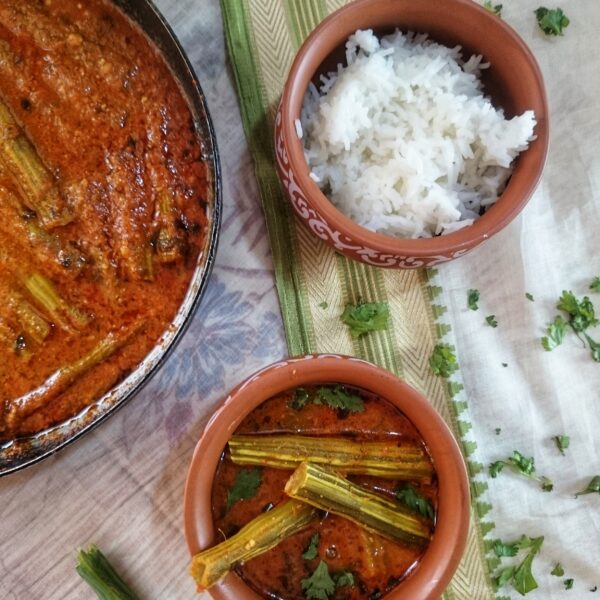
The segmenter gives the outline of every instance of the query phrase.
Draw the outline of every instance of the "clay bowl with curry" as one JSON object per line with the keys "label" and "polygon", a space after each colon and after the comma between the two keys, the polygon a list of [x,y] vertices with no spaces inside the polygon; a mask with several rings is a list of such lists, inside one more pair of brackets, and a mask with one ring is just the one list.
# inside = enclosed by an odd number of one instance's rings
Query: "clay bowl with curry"
{"label": "clay bowl with curry", "polygon": [[457,568],[465,546],[469,523],[469,496],[466,469],[459,448],[446,424],[421,394],[389,372],[360,359],[335,355],[311,355],[278,362],[256,373],[232,391],[208,423],[194,453],[187,477],[184,502],[185,537],[192,557],[190,569],[199,591],[207,590],[215,600],[303,600],[307,598],[354,599],[437,600]]}

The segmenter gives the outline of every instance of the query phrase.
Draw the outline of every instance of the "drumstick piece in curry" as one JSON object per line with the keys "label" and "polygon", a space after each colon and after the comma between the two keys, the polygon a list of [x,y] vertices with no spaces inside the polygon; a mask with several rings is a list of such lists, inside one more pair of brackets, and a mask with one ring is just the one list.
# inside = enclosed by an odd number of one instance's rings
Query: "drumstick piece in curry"
{"label": "drumstick piece in curry", "polygon": [[65,240],[57,231],[47,231],[40,223],[35,213],[26,207],[18,196],[14,193],[0,185],[0,234],[21,256],[31,254],[36,264],[43,265],[54,272],[77,276],[88,262],[86,257],[72,241]]}
{"label": "drumstick piece in curry", "polygon": [[57,185],[52,175],[44,165],[33,146],[22,131],[12,115],[7,105],[0,101],[0,159],[10,176],[14,184],[20,192],[24,201],[29,208],[35,211],[43,226],[48,229],[67,224],[72,221],[73,215],[60,193]]}
{"label": "drumstick piece in curry", "polygon": [[35,262],[27,260],[28,256],[19,256],[8,252],[6,248],[0,245],[0,285],[8,285],[13,289],[20,289],[23,295],[34,304],[44,316],[65,331],[73,333],[84,328],[90,322],[90,316],[65,299],[52,282],[45,276],[36,270]]}
{"label": "drumstick piece in curry", "polygon": [[0,344],[5,347],[0,353],[1,355],[7,349],[15,352],[22,356],[28,355],[35,346],[43,344],[51,332],[51,325],[29,301],[12,285],[5,276],[0,279],[0,297],[2,301],[0,305]]}
{"label": "drumstick piece in curry", "polygon": [[89,323],[90,317],[76,307],[65,300],[58,292],[53,284],[45,277],[39,273],[34,273],[22,278],[22,284],[42,310],[50,317],[52,321],[66,331],[73,332],[73,327],[76,330],[81,330]]}
{"label": "drumstick piece in curry", "polygon": [[6,301],[5,305],[11,313],[11,315],[25,333],[29,339],[33,340],[36,344],[42,344],[50,333],[51,329],[50,325],[38,311],[18,292],[14,290],[3,290],[3,295]]}
{"label": "drumstick piece in curry", "polygon": [[167,108],[163,106],[158,108],[144,96],[141,100],[146,118],[145,128],[146,132],[146,160],[149,183],[155,196],[155,207],[152,227],[153,233],[153,242],[157,261],[161,263],[172,263],[182,258],[187,241],[185,234],[177,225],[181,218],[181,212],[178,205],[178,195],[175,189],[177,176],[177,172],[174,166],[169,170],[168,141],[167,136],[169,129],[169,117]]}
{"label": "drumstick piece in curry", "polygon": [[9,325],[0,314],[0,342],[4,347],[16,352],[17,350],[17,341],[19,336],[18,332]]}
{"label": "drumstick piece in curry", "polygon": [[12,400],[4,399],[4,405],[0,405],[0,433],[11,433],[20,421],[46,405],[61,394],[94,367],[114,354],[130,342],[145,326],[144,321],[139,321],[125,328],[111,332],[86,354],[74,362],[59,368],[38,387],[18,398]]}
{"label": "drumstick piece in curry", "polygon": [[140,155],[139,142],[131,138],[125,148],[116,152],[106,152],[104,161],[107,173],[109,203],[112,222],[113,249],[120,268],[119,273],[123,279],[138,280],[152,280],[154,275],[152,252],[150,241],[150,225],[152,209],[146,189],[145,172],[143,161]]}

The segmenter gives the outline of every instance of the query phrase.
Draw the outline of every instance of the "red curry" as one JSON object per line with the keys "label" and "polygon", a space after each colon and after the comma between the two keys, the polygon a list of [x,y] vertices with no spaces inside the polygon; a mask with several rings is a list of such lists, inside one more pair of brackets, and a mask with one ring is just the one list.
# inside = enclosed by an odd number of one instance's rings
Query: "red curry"
{"label": "red curry", "polygon": [[40,431],[79,412],[125,377],[147,354],[173,318],[189,284],[207,225],[208,172],[186,100],[160,54],[136,26],[108,0],[44,0],[1,0],[0,15],[0,440]]}
{"label": "red curry", "polygon": [[[378,599],[408,576],[417,564],[424,551],[395,543],[369,532],[352,522],[337,515],[323,513],[320,518],[298,533],[285,539],[274,548],[236,567],[237,573],[262,597],[273,600],[305,600],[302,589],[302,580],[309,577],[321,560],[326,562],[331,573],[353,572],[355,585],[337,589],[330,599]],[[308,404],[300,410],[294,408],[294,389],[262,403],[241,424],[235,434],[301,434],[315,436],[348,436],[357,441],[387,441],[391,443],[414,443],[426,449],[422,438],[406,416],[390,403],[360,390],[349,388],[364,400],[364,412],[350,413],[337,411],[323,405]],[[284,486],[293,471],[262,467],[259,487],[254,497],[238,501],[227,510],[227,497],[242,467],[234,465],[226,451],[217,470],[213,487],[212,504],[216,530],[227,539],[258,515],[285,499]],[[364,476],[348,476],[352,481],[393,499],[397,488],[407,482]],[[437,479],[410,483],[431,503],[433,509],[437,507]],[[306,560],[302,557],[315,533],[319,534],[318,554],[314,559]],[[315,389],[306,388],[311,396]]]}

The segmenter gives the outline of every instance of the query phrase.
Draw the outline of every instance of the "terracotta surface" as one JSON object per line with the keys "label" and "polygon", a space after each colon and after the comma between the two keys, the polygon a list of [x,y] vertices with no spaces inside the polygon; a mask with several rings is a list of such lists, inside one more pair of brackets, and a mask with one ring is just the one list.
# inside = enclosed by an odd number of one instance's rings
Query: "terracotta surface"
{"label": "terracotta surface", "polygon": [[[429,403],[421,394],[389,372],[360,359],[333,355],[311,355],[276,363],[258,372],[232,391],[222,406],[210,420],[195,450],[186,481],[184,504],[184,521],[187,544],[192,555],[214,543],[214,532],[211,507],[211,491],[214,474],[222,452],[228,440],[245,416],[266,399],[296,386],[320,383],[340,383],[357,386],[380,396],[397,406],[414,424],[423,438],[432,456],[439,481],[439,502],[436,527],[433,538],[418,567],[410,577],[384,597],[390,600],[437,600],[457,567],[464,549],[469,523],[470,505],[466,469],[459,449],[449,429]],[[235,574],[229,574],[222,582],[210,588],[209,593],[217,600],[256,600],[261,598]]]}
{"label": "terracotta surface", "polygon": [[[535,190],[545,163],[549,138],[547,101],[542,76],[534,57],[520,37],[503,21],[470,0],[360,0],[341,9],[323,21],[303,44],[291,68],[277,115],[275,139],[278,172],[296,213],[315,235],[349,257],[370,264],[386,267],[415,268],[434,265],[462,256],[510,223],[521,211]],[[495,205],[472,225],[450,234],[429,239],[399,239],[370,231],[356,224],[340,212],[322,193],[315,182],[311,179],[294,123],[299,116],[304,93],[310,80],[343,60],[343,47],[347,37],[359,28],[372,28],[379,34],[398,29],[429,33],[433,40],[449,46],[460,44],[464,49],[464,55],[481,54],[492,65],[483,78],[486,93],[490,95],[495,105],[503,107],[508,118],[532,108],[538,122],[534,132],[537,138],[517,160],[508,186]]]}

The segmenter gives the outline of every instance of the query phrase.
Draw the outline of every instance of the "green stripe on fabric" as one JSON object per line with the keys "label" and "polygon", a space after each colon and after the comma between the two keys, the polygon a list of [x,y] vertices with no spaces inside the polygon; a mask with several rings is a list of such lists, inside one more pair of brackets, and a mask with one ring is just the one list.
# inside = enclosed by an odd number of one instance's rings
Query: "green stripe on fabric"
{"label": "green stripe on fabric", "polygon": [[[267,97],[273,104],[278,90],[279,72],[268,65],[269,49],[276,57],[282,40],[285,54],[292,48],[297,49],[304,39],[327,14],[327,3],[323,0],[221,0],[224,15],[226,36],[242,106],[242,120],[256,167],[273,255],[276,280],[290,355],[320,350],[317,341],[322,332],[315,330],[310,309],[316,298],[310,298],[307,284],[311,266],[301,263],[306,250],[304,236],[300,234],[287,201],[284,197],[276,175],[272,144],[272,125],[274,106],[268,106]],[[355,263],[338,255],[334,258],[336,273],[339,278],[341,296],[348,302],[356,303],[360,299],[367,301],[387,301],[389,296],[395,298],[393,289],[385,286],[388,279],[381,270]],[[354,343],[354,353],[380,365],[402,377],[403,369],[397,335],[390,324],[390,331],[370,333]],[[437,274],[436,268],[420,272],[414,283],[415,302],[422,302],[426,312],[427,327],[431,328],[435,340],[450,332],[450,326],[437,320],[447,309],[441,302],[442,288],[433,282]],[[450,424],[459,437],[465,456],[473,456],[477,447],[476,442],[467,438],[470,427],[467,402],[456,397],[461,391],[459,382],[447,382],[442,397],[447,406]],[[476,544],[480,551],[473,563],[479,565],[482,557],[486,557],[484,538],[495,525],[482,520],[492,506],[480,499],[488,488],[486,482],[474,477],[481,471],[481,465],[472,459],[469,463],[474,504],[473,517]],[[484,567],[476,589],[466,590],[451,584],[442,596],[446,600],[483,600],[482,591],[489,599],[492,589],[489,569]],[[285,31],[274,31],[270,26],[273,15],[286,24]],[[265,32],[283,34],[273,45],[266,43]],[[263,37],[254,38],[254,26]],[[485,578],[490,584],[489,589],[482,589]]]}
{"label": "green stripe on fabric", "polygon": [[[466,435],[471,428],[471,423],[460,420],[460,416],[468,407],[468,403],[453,401],[454,396],[461,392],[464,388],[460,382],[449,381],[445,389],[445,394],[451,415],[453,431],[457,433],[459,443],[462,447],[463,453],[467,458],[473,454],[477,447],[476,442],[466,439]],[[484,522],[482,517],[493,508],[490,503],[473,502],[476,510],[472,512],[472,520],[478,533],[476,540],[482,557],[490,558],[490,553],[487,547],[485,538],[495,527],[494,522]],[[473,497],[477,498],[487,491],[488,486],[485,481],[476,480],[475,477],[481,473],[483,466],[473,461],[467,461]],[[440,286],[433,286],[438,274],[438,269],[425,269],[420,271],[421,288],[424,294],[430,294],[431,288]],[[451,329],[440,335],[440,329],[436,325],[437,318],[446,311],[439,312],[435,310],[438,305],[429,304],[433,317],[430,321],[434,334],[438,334],[440,342],[445,334]],[[486,568],[484,574],[490,589],[495,588],[489,562],[486,562]],[[477,506],[485,506],[487,511],[481,514]],[[443,290],[440,288],[439,296]],[[473,468],[476,464],[478,468]]]}
{"label": "green stripe on fabric", "polygon": [[284,317],[284,324],[289,350],[292,355],[306,354],[311,351],[310,335],[311,325],[307,317],[310,313],[307,306],[302,307],[302,299],[299,295],[303,287],[299,281],[301,274],[295,267],[297,263],[293,241],[294,236],[292,216],[288,203],[284,201],[276,172],[271,130],[269,126],[260,87],[259,69],[254,60],[252,37],[246,4],[237,0],[221,0],[226,39],[239,95],[243,126],[255,164],[255,169],[261,192],[273,258],[277,290]]}
{"label": "green stripe on fabric", "polygon": [[327,9],[324,0],[304,0],[302,3],[297,0],[284,0],[287,15],[290,21],[291,29],[292,33],[295,37],[296,46],[299,47],[312,30],[327,16]]}

